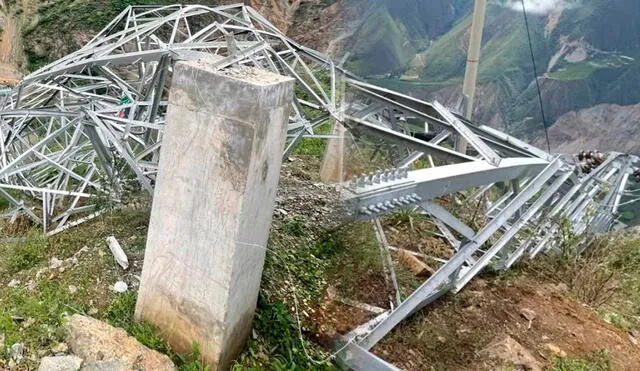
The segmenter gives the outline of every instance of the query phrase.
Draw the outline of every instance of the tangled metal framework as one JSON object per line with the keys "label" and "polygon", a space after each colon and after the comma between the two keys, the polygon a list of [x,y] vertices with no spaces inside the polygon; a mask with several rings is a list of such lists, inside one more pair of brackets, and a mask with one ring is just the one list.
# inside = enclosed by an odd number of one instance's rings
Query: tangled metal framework
{"label": "tangled metal framework", "polygon": [[[314,129],[328,122],[345,126],[351,135],[373,137],[403,156],[396,167],[363,176],[343,184],[345,202],[352,217],[374,220],[384,255],[390,251],[377,217],[400,209],[415,208],[430,216],[453,251],[446,259],[427,257],[438,269],[411,295],[402,302],[398,296],[391,308],[346,336],[347,342],[339,357],[352,368],[367,370],[396,369],[368,351],[405,318],[449,291],[458,292],[484,268],[507,269],[523,257],[558,249],[564,220],[575,235],[588,236],[612,229],[631,173],[640,163],[637,156],[609,152],[606,161],[585,177],[570,156],[554,156],[494,129],[473,123],[435,102],[426,102],[363,82],[348,74],[324,55],[300,45],[282,34],[252,8],[241,5],[215,7],[174,5],[161,7],[129,6],[82,49],[29,75],[4,99],[0,113],[0,194],[13,207],[7,216],[26,215],[51,235],[101,213],[99,198],[121,201],[127,190],[136,186],[152,193],[157,168],[173,65],[180,60],[210,58],[220,70],[233,65],[255,66],[295,78],[297,92],[291,109],[285,157],[304,136],[340,140],[340,136],[314,134]],[[485,225],[475,231],[437,201],[447,194],[471,202],[482,201],[489,192],[500,196],[484,206]],[[424,157],[431,167],[412,171],[412,164]],[[452,149],[462,139],[471,145],[464,154]]]}
{"label": "tangled metal framework", "polygon": [[11,217],[24,213],[52,234],[100,213],[94,200],[105,197],[119,201],[130,177],[145,190],[152,192],[156,172],[173,66],[177,61],[202,58],[214,59],[216,67],[221,69],[235,64],[257,66],[296,78],[296,98],[291,113],[287,154],[299,139],[329,118],[335,111],[336,68],[329,59],[288,39],[252,8],[239,5],[215,7],[174,5],[162,7],[135,6],[126,9],[81,49],[27,76],[3,101],[0,113],[1,156],[0,193],[14,208]]}

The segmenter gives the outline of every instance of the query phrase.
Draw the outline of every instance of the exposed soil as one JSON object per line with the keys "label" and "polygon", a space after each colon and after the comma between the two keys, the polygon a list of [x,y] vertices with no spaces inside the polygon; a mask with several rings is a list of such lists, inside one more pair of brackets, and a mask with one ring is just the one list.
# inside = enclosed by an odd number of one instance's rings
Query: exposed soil
{"label": "exposed soil", "polygon": [[[374,348],[375,353],[397,366],[407,370],[428,370],[437,369],[478,370],[493,369],[503,366],[488,358],[482,350],[494,341],[510,336],[523,346],[542,364],[549,367],[557,356],[549,348],[549,344],[554,345],[570,356],[581,358],[600,350],[608,350],[615,370],[637,370],[640,363],[640,350],[628,333],[599,319],[595,311],[574,300],[568,298],[569,294],[561,285],[542,284],[529,277],[523,276],[510,283],[498,280],[478,280],[457,296],[438,301],[428,309],[418,314],[399,327]],[[531,310],[535,315],[532,321],[527,320],[521,312]]]}
{"label": "exposed soil", "polygon": [[5,13],[3,9],[0,13],[0,21],[2,25],[2,33],[0,43],[0,84],[5,85],[12,85],[17,84],[22,76],[17,63],[19,50],[21,50],[20,39],[20,29],[13,17]]}

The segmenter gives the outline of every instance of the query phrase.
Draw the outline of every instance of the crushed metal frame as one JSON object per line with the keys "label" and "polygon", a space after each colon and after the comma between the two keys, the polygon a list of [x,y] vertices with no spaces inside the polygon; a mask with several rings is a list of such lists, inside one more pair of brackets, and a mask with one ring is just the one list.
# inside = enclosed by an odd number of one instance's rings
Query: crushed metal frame
{"label": "crushed metal frame", "polygon": [[[235,65],[259,67],[296,79],[295,98],[291,110],[284,157],[289,155],[302,138],[313,137],[332,140],[332,135],[317,135],[313,130],[324,124],[344,125],[352,136],[375,137],[404,154],[395,168],[365,175],[343,184],[344,200],[351,218],[373,220],[384,255],[394,248],[388,245],[377,217],[402,209],[417,208],[430,217],[454,251],[448,259],[433,259],[439,266],[436,272],[403,302],[397,295],[394,306],[346,336],[347,345],[339,356],[348,367],[365,370],[394,370],[398,369],[369,351],[402,321],[447,292],[458,292],[485,268],[507,269],[523,258],[535,258],[539,253],[558,250],[561,220],[570,220],[570,228],[586,242],[592,235],[613,229],[632,171],[640,165],[638,156],[611,152],[604,163],[587,175],[582,175],[572,157],[550,154],[493,128],[473,123],[437,102],[427,102],[364,82],[332,62],[329,58],[286,37],[252,8],[239,4],[212,8],[203,6],[131,6],[121,13],[83,48],[25,77],[0,104],[0,194],[13,208],[4,216],[13,220],[24,214],[51,235],[103,213],[100,199],[120,203],[129,188],[153,192],[173,67],[177,61],[208,58],[220,69]],[[445,194],[477,201],[493,190],[504,194],[483,209],[487,223],[476,231],[438,202]],[[411,166],[422,157],[428,158],[429,168],[412,171]],[[465,154],[453,150],[461,139],[471,144]]]}

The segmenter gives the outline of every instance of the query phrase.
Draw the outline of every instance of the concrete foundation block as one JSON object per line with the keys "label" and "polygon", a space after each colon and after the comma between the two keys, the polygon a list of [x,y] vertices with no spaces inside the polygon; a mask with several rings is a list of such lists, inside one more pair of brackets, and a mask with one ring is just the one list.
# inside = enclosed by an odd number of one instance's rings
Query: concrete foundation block
{"label": "concrete foundation block", "polygon": [[257,69],[243,68],[215,71],[208,62],[201,61],[178,62],[174,71],[149,229],[140,289],[136,309],[136,318],[157,326],[175,350],[187,353],[197,343],[207,364],[214,370],[225,370],[242,349],[250,332],[258,294],[279,176],[294,85],[292,79]]}

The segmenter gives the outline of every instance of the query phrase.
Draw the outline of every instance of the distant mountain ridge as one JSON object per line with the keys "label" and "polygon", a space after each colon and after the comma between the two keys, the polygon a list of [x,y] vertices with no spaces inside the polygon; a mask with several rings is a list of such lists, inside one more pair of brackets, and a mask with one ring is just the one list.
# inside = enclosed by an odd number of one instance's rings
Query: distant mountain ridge
{"label": "distant mountain ridge", "polygon": [[[557,5],[544,14],[529,13],[529,23],[542,92],[547,124],[567,124],[569,118],[562,115],[602,104],[619,105],[633,105],[640,102],[640,24],[640,0],[575,0],[570,3],[556,0]],[[455,104],[461,91],[473,4],[472,0],[434,0],[429,2],[372,0],[353,46],[353,54],[347,66],[377,83],[425,98],[436,98],[448,104]],[[512,9],[513,1],[490,1],[484,35],[474,119],[501,128],[521,137],[535,140],[542,132],[542,122],[522,12]],[[640,136],[640,127],[635,134]],[[635,147],[640,152],[640,144]]]}

